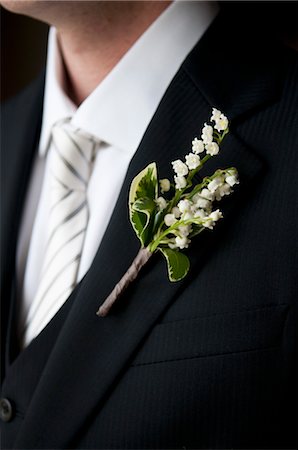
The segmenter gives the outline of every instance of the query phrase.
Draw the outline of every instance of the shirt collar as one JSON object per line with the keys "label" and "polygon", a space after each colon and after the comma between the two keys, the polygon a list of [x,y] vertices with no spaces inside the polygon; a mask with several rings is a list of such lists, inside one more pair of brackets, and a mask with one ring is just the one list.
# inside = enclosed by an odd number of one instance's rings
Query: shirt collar
{"label": "shirt collar", "polygon": [[47,148],[52,126],[56,121],[66,117],[72,117],[73,124],[107,143],[132,154],[135,152],[152,117],[169,84],[187,55],[204,33],[215,17],[219,9],[215,2],[190,2],[178,1],[171,4],[145,32],[128,51],[108,75],[77,109],[62,90],[63,67],[57,42],[55,29],[50,29],[44,105],[44,112],[40,144],[40,153],[44,154]]}
{"label": "shirt collar", "polygon": [[67,117],[72,117],[78,108],[75,105],[63,91],[64,68],[56,36],[56,30],[52,27],[49,32],[46,73],[42,123],[39,147],[39,152],[41,156],[45,155],[50,141],[51,130],[54,123]]}

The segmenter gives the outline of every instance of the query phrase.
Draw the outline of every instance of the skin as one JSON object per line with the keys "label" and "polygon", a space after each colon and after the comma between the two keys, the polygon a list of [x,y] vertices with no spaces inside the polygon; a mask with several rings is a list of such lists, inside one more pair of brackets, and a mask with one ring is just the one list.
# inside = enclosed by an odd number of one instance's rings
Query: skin
{"label": "skin", "polygon": [[171,1],[83,1],[7,0],[2,0],[1,5],[12,12],[27,15],[44,22],[57,28],[59,43],[65,67],[65,73],[64,88],[71,99],[78,105],[83,101],[108,74],[128,50],[152,23],[169,5]]}

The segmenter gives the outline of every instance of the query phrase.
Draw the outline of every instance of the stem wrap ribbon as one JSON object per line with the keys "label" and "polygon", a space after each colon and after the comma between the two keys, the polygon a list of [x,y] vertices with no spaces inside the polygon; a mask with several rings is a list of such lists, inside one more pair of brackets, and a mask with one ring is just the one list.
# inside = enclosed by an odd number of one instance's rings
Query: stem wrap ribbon
{"label": "stem wrap ribbon", "polygon": [[115,302],[123,293],[127,288],[137,277],[139,273],[142,268],[148,261],[153,254],[146,248],[141,248],[127,271],[118,283],[117,283],[112,291],[98,310],[96,314],[100,317],[105,317],[109,312],[111,308]]}

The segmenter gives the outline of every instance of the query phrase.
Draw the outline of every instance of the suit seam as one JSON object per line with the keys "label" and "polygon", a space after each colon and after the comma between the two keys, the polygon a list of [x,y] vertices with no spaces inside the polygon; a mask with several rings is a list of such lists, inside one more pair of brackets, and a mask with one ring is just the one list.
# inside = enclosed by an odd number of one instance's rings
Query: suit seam
{"label": "suit seam", "polygon": [[180,322],[190,321],[208,318],[219,316],[232,315],[256,312],[268,309],[276,308],[281,307],[290,307],[290,305],[285,303],[281,304],[274,304],[252,309],[246,309],[235,311],[218,313],[214,313],[200,316],[194,316],[194,317],[178,319],[161,322],[157,323],[157,326],[167,325],[168,324]]}
{"label": "suit seam", "polygon": [[232,355],[242,353],[247,353],[259,351],[264,351],[277,349],[281,347],[281,343],[280,345],[276,345],[267,347],[259,347],[251,349],[235,351],[234,352],[210,353],[211,354],[198,355],[187,357],[168,359],[163,359],[161,360],[148,362],[132,364],[131,367],[135,367],[153,365],[166,362],[175,362],[187,360],[206,358],[217,357],[228,355]]}

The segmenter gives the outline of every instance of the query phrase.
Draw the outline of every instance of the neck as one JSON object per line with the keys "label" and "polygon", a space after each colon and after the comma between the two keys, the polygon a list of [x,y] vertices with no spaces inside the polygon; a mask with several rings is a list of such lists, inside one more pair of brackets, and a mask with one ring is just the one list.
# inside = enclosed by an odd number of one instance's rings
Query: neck
{"label": "neck", "polygon": [[68,95],[76,105],[80,104],[108,74],[128,50],[161,13],[168,7],[170,1],[153,2],[149,1],[117,2],[94,2],[98,9],[91,14],[89,9],[88,14],[78,16],[78,21],[72,20],[69,24],[57,25],[58,38],[65,68],[65,82],[64,87]]}

